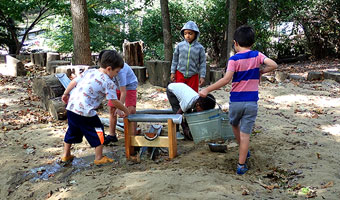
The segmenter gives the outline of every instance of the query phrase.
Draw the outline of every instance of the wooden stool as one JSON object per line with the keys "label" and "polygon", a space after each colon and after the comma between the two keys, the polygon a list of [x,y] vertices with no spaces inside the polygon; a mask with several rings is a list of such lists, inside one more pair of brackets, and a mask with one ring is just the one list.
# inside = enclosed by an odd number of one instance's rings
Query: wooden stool
{"label": "wooden stool", "polygon": [[[124,123],[125,143],[126,157],[129,159],[134,152],[134,147],[167,147],[169,151],[169,159],[176,157],[177,151],[176,127],[176,124],[180,124],[182,121],[182,115],[178,114],[132,114],[128,116],[128,117],[124,119]],[[155,140],[151,141],[144,138],[144,136],[136,135],[132,135],[133,131],[133,122],[167,122],[168,126],[168,136],[159,136]]]}

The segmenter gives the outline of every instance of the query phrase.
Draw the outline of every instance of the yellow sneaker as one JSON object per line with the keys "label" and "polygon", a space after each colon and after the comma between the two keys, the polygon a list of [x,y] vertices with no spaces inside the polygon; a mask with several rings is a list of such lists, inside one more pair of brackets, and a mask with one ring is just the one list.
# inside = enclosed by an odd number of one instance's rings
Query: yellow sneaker
{"label": "yellow sneaker", "polygon": [[102,165],[107,163],[111,163],[115,161],[114,160],[105,156],[103,156],[102,159],[98,160],[94,160],[94,164],[97,165]]}
{"label": "yellow sneaker", "polygon": [[71,155],[69,156],[63,157],[61,158],[61,162],[65,163],[68,162],[72,162],[75,157],[76,156]]}

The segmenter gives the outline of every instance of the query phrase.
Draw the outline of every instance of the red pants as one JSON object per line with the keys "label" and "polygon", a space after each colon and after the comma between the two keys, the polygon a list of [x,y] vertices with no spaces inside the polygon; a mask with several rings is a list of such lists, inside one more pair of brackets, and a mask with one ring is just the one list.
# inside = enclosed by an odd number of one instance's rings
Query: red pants
{"label": "red pants", "polygon": [[200,75],[196,74],[188,78],[184,78],[184,75],[180,72],[177,70],[176,69],[175,78],[176,82],[188,84],[187,85],[190,87],[197,92],[198,92],[199,84],[199,76]]}

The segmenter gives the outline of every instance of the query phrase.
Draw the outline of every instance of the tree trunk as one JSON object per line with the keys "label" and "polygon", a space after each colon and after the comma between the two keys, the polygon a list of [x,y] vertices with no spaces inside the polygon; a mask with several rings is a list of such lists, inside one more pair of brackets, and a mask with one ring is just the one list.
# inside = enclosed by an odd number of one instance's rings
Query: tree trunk
{"label": "tree trunk", "polygon": [[228,27],[228,37],[227,42],[228,40],[227,61],[234,53],[232,46],[233,42],[233,35],[236,29],[236,20],[237,0],[229,0],[229,10]]}
{"label": "tree trunk", "polygon": [[143,48],[144,44],[143,41],[130,42],[126,41],[123,44],[123,54],[124,60],[128,65],[133,66],[143,66],[144,64],[144,59]]}
{"label": "tree trunk", "polygon": [[88,16],[86,0],[70,0],[71,4],[72,22],[73,37],[74,51],[74,60],[76,65],[92,65],[91,57],[90,42],[89,29],[88,20]]}
{"label": "tree trunk", "polygon": [[[225,68],[227,63],[228,53],[228,22],[226,21],[224,26],[223,39],[221,47],[221,55],[219,60],[219,64],[218,67]],[[228,0],[226,0],[225,9],[226,13],[228,10]]]}
{"label": "tree trunk", "polygon": [[162,15],[162,21],[163,33],[164,51],[165,61],[172,61],[172,56],[173,52],[172,45],[171,33],[170,18],[168,4],[168,0],[160,0],[161,11]]}

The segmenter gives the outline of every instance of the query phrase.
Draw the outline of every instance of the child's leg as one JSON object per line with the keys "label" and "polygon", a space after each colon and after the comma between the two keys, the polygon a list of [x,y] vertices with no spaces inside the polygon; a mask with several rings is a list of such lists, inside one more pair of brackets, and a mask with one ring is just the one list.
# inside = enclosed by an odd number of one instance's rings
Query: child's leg
{"label": "child's leg", "polygon": [[98,145],[100,146],[95,147],[95,160],[101,160],[103,156],[102,153],[103,149],[103,145]]}
{"label": "child's leg", "polygon": [[250,134],[245,133],[241,132],[240,133],[239,151],[239,164],[245,164],[247,157],[249,145],[250,139]]}
{"label": "child's leg", "polygon": [[232,128],[233,132],[238,144],[240,144],[240,129],[239,125],[237,126],[232,125]]}
{"label": "child's leg", "polygon": [[109,135],[114,136],[116,135],[116,131],[117,117],[115,114],[116,108],[111,106],[109,106]]}
{"label": "child's leg", "polygon": [[73,144],[71,144],[64,142],[64,146],[63,157],[66,157],[64,158],[71,156],[70,150],[72,145]]}

